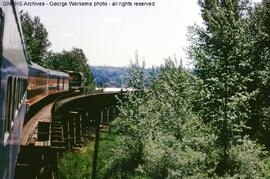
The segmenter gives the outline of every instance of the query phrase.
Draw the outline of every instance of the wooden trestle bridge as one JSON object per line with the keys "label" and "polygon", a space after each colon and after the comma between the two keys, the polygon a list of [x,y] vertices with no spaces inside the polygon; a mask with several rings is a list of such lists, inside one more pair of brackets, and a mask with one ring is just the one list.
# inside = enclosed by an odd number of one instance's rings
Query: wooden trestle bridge
{"label": "wooden trestle bridge", "polygon": [[109,92],[77,93],[70,94],[70,93],[48,100],[47,104],[42,106],[38,111],[34,113],[23,127],[20,152],[18,158],[16,167],[15,178],[56,178],[58,168],[59,160],[65,151],[72,150],[76,150],[82,146],[89,138],[89,134],[95,134],[95,148],[94,152],[92,178],[95,178],[96,169],[95,165],[97,161],[97,156],[100,125],[109,125],[111,121],[118,112],[116,106],[116,105],[122,97],[125,92],[121,91],[117,91],[115,92]]}

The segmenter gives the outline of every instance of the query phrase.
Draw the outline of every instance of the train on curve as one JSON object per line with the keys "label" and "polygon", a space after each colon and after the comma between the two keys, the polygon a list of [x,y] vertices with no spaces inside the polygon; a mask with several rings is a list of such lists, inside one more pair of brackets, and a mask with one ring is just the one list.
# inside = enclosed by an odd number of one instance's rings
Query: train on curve
{"label": "train on curve", "polygon": [[84,77],[82,73],[78,72],[69,71],[61,72],[48,69],[42,67],[32,62],[30,63],[28,67],[29,71],[28,86],[27,91],[27,106],[31,106],[39,101],[44,98],[52,94],[65,92],[68,91],[81,91],[82,93],[84,86]]}
{"label": "train on curve", "polygon": [[42,67],[34,63],[28,64],[25,50],[21,25],[19,19],[19,15],[16,9],[14,0],[10,0],[10,6],[4,6],[1,2],[0,7],[0,55],[1,59],[0,68],[1,91],[0,96],[0,179],[5,178],[9,179],[14,177],[16,162],[20,146],[21,133],[24,121],[25,115],[27,111],[27,105],[31,106],[47,96],[51,94],[60,93],[66,91],[83,90],[84,79],[82,73],[68,71],[64,72],[53,71]]}

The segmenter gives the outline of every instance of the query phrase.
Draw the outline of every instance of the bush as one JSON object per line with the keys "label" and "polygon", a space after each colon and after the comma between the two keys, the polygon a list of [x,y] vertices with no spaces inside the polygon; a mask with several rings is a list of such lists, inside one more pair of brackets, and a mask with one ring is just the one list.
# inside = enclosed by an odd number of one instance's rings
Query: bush
{"label": "bush", "polygon": [[[213,124],[201,119],[201,110],[200,112],[202,98],[205,98],[202,82],[190,73],[182,70],[175,65],[170,59],[165,64],[160,70],[159,79],[153,81],[148,89],[140,92],[127,94],[126,98],[119,108],[120,114],[114,123],[117,129],[116,131],[123,136],[121,142],[108,162],[106,166],[105,173],[114,178],[126,178],[132,176],[146,178],[216,178],[220,177],[255,178],[262,176],[263,165],[260,162],[264,155],[262,147],[251,141],[246,138],[240,139],[236,144],[233,140],[225,156],[223,146],[218,144],[220,132]],[[230,166],[222,169],[223,161]]]}

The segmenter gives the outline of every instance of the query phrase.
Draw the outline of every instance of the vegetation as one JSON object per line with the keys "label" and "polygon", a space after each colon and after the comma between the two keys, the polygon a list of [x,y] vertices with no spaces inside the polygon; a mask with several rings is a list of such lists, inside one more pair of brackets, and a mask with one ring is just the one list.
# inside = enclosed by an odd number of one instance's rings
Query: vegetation
{"label": "vegetation", "polygon": [[[83,147],[80,152],[71,152],[65,153],[63,158],[60,163],[59,176],[59,178],[63,179],[67,179],[84,178],[86,179],[91,177],[92,167],[94,145],[94,141],[90,141],[87,146]],[[114,133],[102,132],[100,138],[99,149],[99,153],[97,169],[97,178],[102,178],[105,176],[104,172],[103,167],[107,159],[111,156],[112,156],[113,150],[115,149],[119,142],[119,137],[115,134]]]}
{"label": "vegetation", "polygon": [[51,44],[48,38],[48,33],[45,27],[41,22],[40,17],[36,17],[32,18],[26,11],[26,13],[22,13],[20,17],[25,41],[26,50],[28,58],[28,62],[32,61],[33,62],[50,69],[61,71],[67,70],[79,72],[83,73],[86,79],[86,85],[93,90],[95,86],[92,73],[88,67],[88,60],[85,55],[82,49],[74,48],[70,51],[65,51],[58,53],[49,51],[48,49]]}
{"label": "vegetation", "polygon": [[[125,178],[131,170],[139,176],[154,178],[175,178],[196,177],[200,178],[219,177],[252,178],[266,177],[265,166],[262,162],[267,154],[264,145],[269,148],[266,138],[269,134],[269,107],[269,59],[269,28],[265,20],[269,20],[269,2],[264,1],[253,9],[247,1],[217,1],[213,0],[207,1],[199,0],[204,23],[204,27],[192,26],[190,32],[191,46],[189,51],[190,55],[195,61],[195,76],[184,71],[180,72],[177,67],[169,59],[161,70],[158,80],[154,81],[147,92],[137,95],[131,94],[127,97],[129,102],[122,105],[120,109],[121,113],[119,118],[115,121],[119,133],[123,135],[124,141],[107,165],[107,171],[112,176]],[[142,77],[136,73],[137,79]],[[133,168],[125,168],[129,165]]]}
{"label": "vegetation", "polygon": [[127,86],[126,77],[128,75],[127,70],[128,69],[124,67],[120,67],[102,66],[92,66],[88,67],[90,68],[93,74],[95,81],[97,87],[123,87]]}
{"label": "vegetation", "polygon": [[[196,73],[198,77],[203,80],[205,91],[207,97],[203,99],[200,113],[203,120],[211,125],[217,136],[215,143],[219,148],[216,172],[222,176],[229,174],[235,170],[241,170],[232,167],[236,161],[230,161],[231,150],[236,146],[245,144],[247,138],[243,138],[243,132],[247,127],[247,121],[250,117],[250,111],[249,101],[253,99],[254,91],[248,90],[248,84],[251,79],[249,74],[245,73],[249,65],[249,56],[246,50],[249,40],[246,35],[248,33],[246,30],[248,25],[247,20],[248,12],[244,12],[248,9],[247,1],[198,1],[201,7],[202,17],[205,23],[206,28],[199,28],[195,27],[194,32],[198,37],[192,40],[194,45],[190,52],[197,61],[196,68]],[[238,174],[234,172],[231,174]]]}
{"label": "vegetation", "polygon": [[[132,84],[129,84],[129,79],[130,75],[129,70],[127,67],[120,67],[102,66],[90,66],[90,68],[93,74],[96,85],[96,86],[101,88],[106,87],[117,87],[119,88],[124,87],[128,87]],[[149,82],[156,78],[157,77],[159,72],[159,68],[153,67],[152,68],[148,68],[144,69],[145,82],[144,80],[144,82],[145,86],[149,86]]]}
{"label": "vegetation", "polygon": [[24,40],[26,48],[27,58],[28,62],[31,61],[36,63],[42,66],[44,65],[44,59],[51,44],[48,38],[48,33],[46,29],[42,23],[41,22],[39,17],[35,17],[33,18],[26,12],[27,13],[22,13],[20,17],[24,36]]}
{"label": "vegetation", "polygon": [[64,71],[66,70],[79,72],[83,73],[85,78],[86,78],[86,85],[91,87],[94,88],[94,81],[93,76],[91,71],[88,67],[87,61],[88,61],[82,49],[77,48],[73,48],[71,51],[65,51],[58,53],[49,53],[46,59],[45,65],[49,68],[55,70]]}
{"label": "vegetation", "polygon": [[149,84],[148,88],[145,87],[144,65],[140,65],[138,57],[134,57],[136,62],[129,67],[130,79],[129,84],[137,89],[143,89],[136,92],[129,92],[119,107],[120,114],[114,122],[116,132],[119,136],[119,142],[112,151],[111,155],[106,161],[101,169],[103,174],[100,178],[145,178],[270,178],[269,152],[270,146],[269,139],[270,133],[269,129],[270,123],[270,78],[269,43],[270,29],[269,25],[270,15],[270,4],[268,0],[264,0],[253,7],[249,0],[199,0],[204,26],[196,26],[190,27],[190,39],[191,45],[188,52],[190,56],[194,61],[195,68],[193,73],[188,72],[169,58],[165,60],[165,64],[160,67],[158,78],[154,78]]}
{"label": "vegetation", "polygon": [[[218,143],[220,133],[216,129],[214,124],[210,122],[205,122],[198,111],[201,107],[201,103],[204,99],[206,94],[204,87],[203,81],[188,72],[182,71],[169,59],[161,69],[159,79],[153,82],[147,92],[142,93],[130,94],[127,96],[129,103],[124,103],[120,108],[121,113],[115,122],[116,129],[122,137],[122,142],[117,149],[105,167],[108,175],[118,178],[125,178],[132,172],[137,176],[145,178],[179,178],[192,177],[203,178],[227,176],[249,178],[262,176],[263,168],[260,164],[264,154],[262,146],[250,140],[246,137],[240,139],[228,149],[227,158],[229,165],[227,172],[225,167],[219,168],[223,155],[223,146]],[[220,170],[224,170],[222,175]]]}

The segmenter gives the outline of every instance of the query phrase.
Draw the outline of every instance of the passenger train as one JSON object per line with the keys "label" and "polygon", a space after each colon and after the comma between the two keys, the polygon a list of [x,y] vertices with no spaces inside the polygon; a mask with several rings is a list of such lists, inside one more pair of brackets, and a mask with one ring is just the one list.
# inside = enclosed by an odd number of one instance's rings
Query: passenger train
{"label": "passenger train", "polygon": [[24,121],[25,115],[27,111],[27,106],[30,107],[44,98],[52,94],[60,93],[68,91],[83,90],[84,79],[82,73],[68,71],[66,72],[60,72],[47,69],[33,63],[28,64],[24,44],[22,30],[19,20],[19,15],[16,10],[14,0],[10,0],[10,6],[4,6],[1,2],[0,7],[0,55],[1,59],[0,68],[1,89],[0,98],[0,179],[4,178],[9,179],[14,177],[16,162],[20,146],[20,137]]}
{"label": "passenger train", "polygon": [[28,98],[27,99],[27,106],[31,106],[39,101],[44,98],[51,94],[59,93],[61,92],[68,91],[69,89],[69,75],[66,73],[50,70],[42,67],[32,62],[29,66],[29,77],[27,93]]}
{"label": "passenger train", "polygon": [[48,69],[47,69],[36,64],[32,62],[30,63],[28,67],[29,67],[29,76],[28,80],[27,97],[27,107],[30,107],[44,98],[52,94],[60,93],[70,91],[81,91],[82,93],[84,86],[84,77],[82,73],[78,72],[69,71],[61,72]]}
{"label": "passenger train", "polygon": [[28,74],[28,68],[23,42],[22,33],[20,25],[13,1],[11,0],[12,6],[6,6],[0,5],[0,38],[1,72],[1,77],[0,112],[0,178],[13,178],[16,162],[17,155],[19,151],[19,147],[20,135],[24,120],[26,109],[26,93]]}

